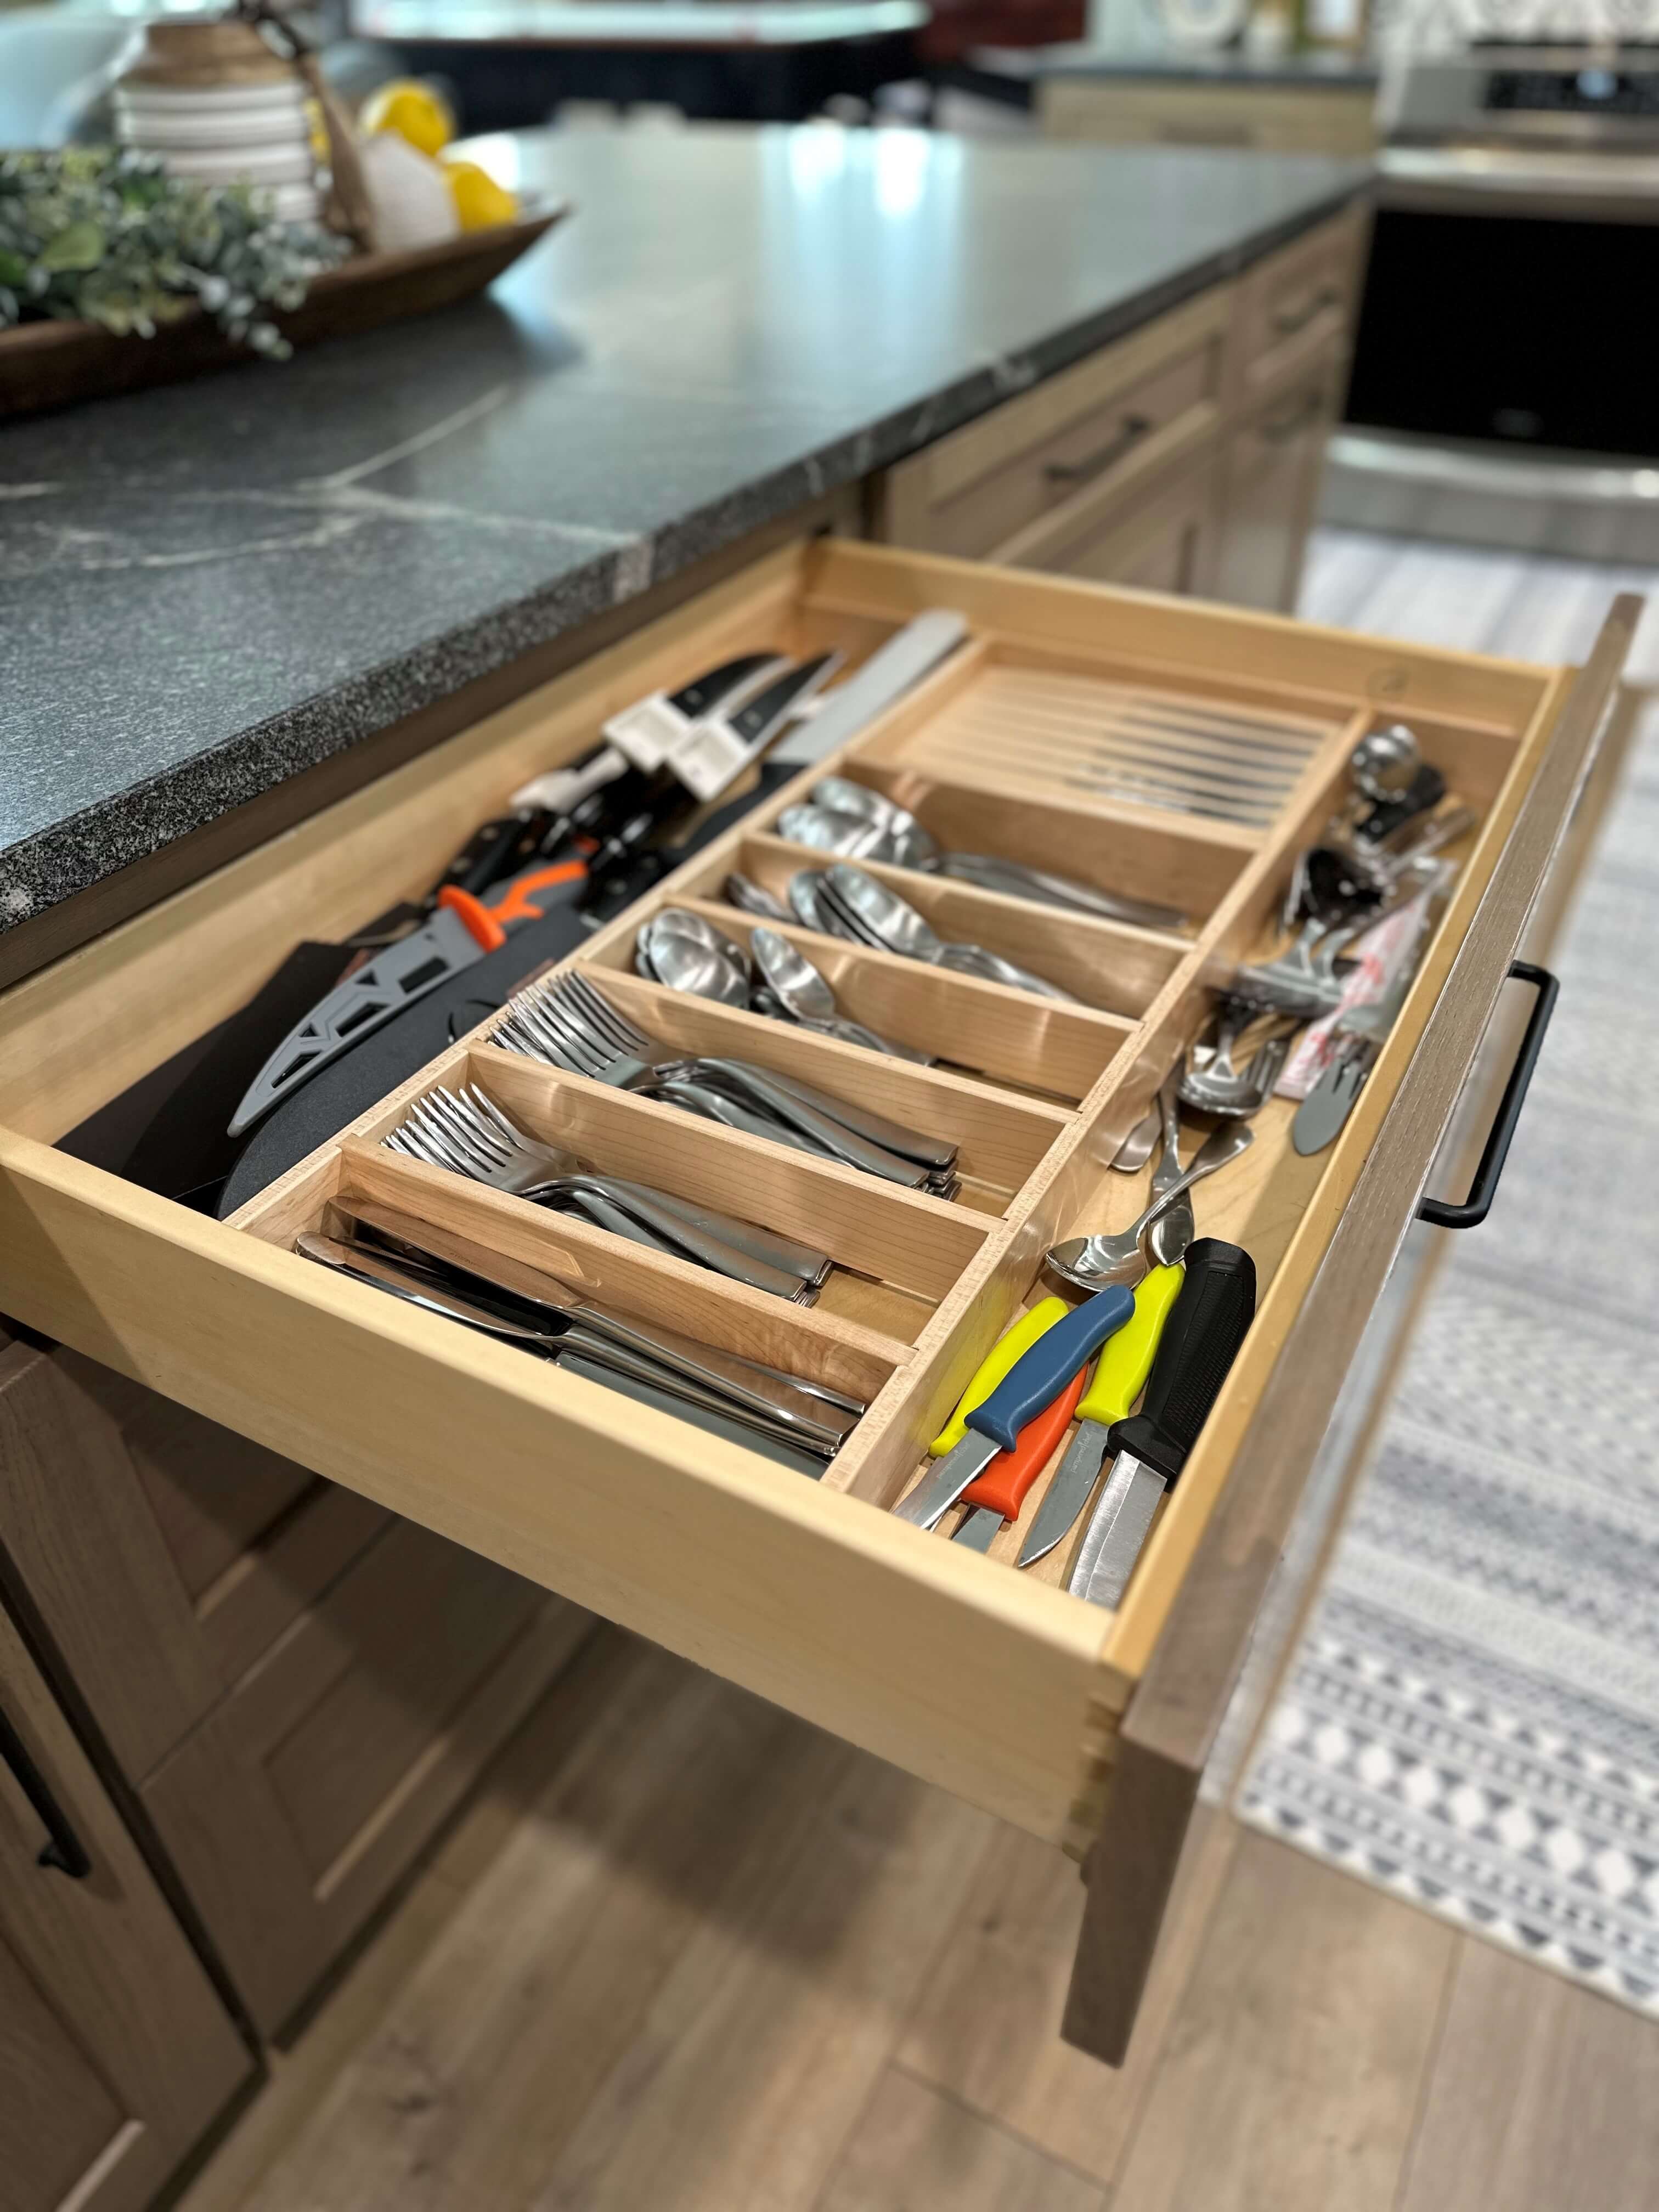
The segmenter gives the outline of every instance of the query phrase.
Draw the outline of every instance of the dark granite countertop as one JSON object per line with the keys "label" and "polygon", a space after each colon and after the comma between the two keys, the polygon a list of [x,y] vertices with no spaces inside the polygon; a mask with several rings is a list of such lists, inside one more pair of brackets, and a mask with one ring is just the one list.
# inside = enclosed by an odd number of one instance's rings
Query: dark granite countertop
{"label": "dark granite countertop", "polygon": [[483,300],[358,339],[0,429],[0,599],[5,681],[0,728],[0,930],[22,923],[781,515],[921,446],[1295,234],[1363,188],[1365,168],[1331,160],[1182,151],[997,146],[915,133],[719,127],[676,132],[544,133],[483,143],[487,160],[520,162],[524,185],[572,197],[579,210]]}
{"label": "dark granite countertop", "polygon": [[1378,85],[1382,65],[1370,52],[1336,49],[1291,52],[1274,56],[1251,52],[1240,46],[1208,50],[1152,43],[1143,46],[1070,42],[1025,48],[976,47],[967,57],[968,69],[984,78],[1001,81],[1027,94],[1035,83],[1054,78],[1129,79],[1229,84],[1264,88],[1267,87],[1364,90]]}

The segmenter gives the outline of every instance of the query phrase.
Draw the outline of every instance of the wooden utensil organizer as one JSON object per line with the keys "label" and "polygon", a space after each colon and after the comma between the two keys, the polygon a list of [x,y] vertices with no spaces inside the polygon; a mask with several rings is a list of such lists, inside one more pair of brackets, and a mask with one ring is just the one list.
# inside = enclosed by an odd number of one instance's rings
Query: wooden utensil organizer
{"label": "wooden utensil organizer", "polygon": [[[1397,647],[1266,617],[836,542],[775,555],[0,999],[0,1308],[1030,1829],[1084,1851],[1111,1804],[1121,1872],[1091,1891],[1091,1958],[1066,2031],[1097,2052],[1121,2057],[1211,1726],[1346,1366],[1416,1202],[1601,727],[1634,613],[1624,602],[1584,674]],[[224,1224],[208,1222],[52,1150],[52,1139],[247,996],[296,936],[345,928],[429,881],[467,833],[529,775],[586,751],[607,714],[741,649],[844,647],[855,663],[926,606],[960,608],[971,641],[836,757],[813,765],[574,956],[621,1012],[671,1047],[747,1057],[959,1145],[963,1188],[946,1203],[494,1048],[484,1023]],[[1235,963],[1269,946],[1292,861],[1345,793],[1348,754],[1366,728],[1402,718],[1480,821],[1410,995],[1346,1130],[1325,1154],[1297,1158],[1284,1101],[1261,1111],[1252,1151],[1194,1194],[1200,1231],[1244,1244],[1261,1279],[1255,1325],[1115,1614],[1064,1591],[1073,1541],[1022,1573],[1008,1528],[983,1559],[890,1514],[988,1346],[1031,1298],[1057,1237],[1129,1223],[1147,1183],[1107,1165]],[[666,990],[631,972],[635,933],[658,906],[689,904],[741,938],[752,924],[720,896],[734,866],[776,892],[815,856],[777,835],[777,815],[832,769],[891,794],[951,848],[1000,853],[1182,912],[1182,929],[1139,930],[915,872],[872,866],[944,934],[987,945],[1073,993],[1073,1006],[783,926],[831,981],[842,1011],[946,1062],[927,1068]],[[868,1398],[864,1419],[818,1482],[295,1257],[294,1238],[342,1212],[384,1224],[407,1218],[453,1258],[482,1250],[682,1331]],[[474,1080],[526,1128],[602,1165],[818,1245],[836,1266],[815,1307],[796,1306],[386,1151],[380,1140],[428,1088]],[[1200,816],[1089,787],[1177,750],[1227,804]],[[1182,1674],[1173,1706],[1154,1692],[1170,1668]]]}
{"label": "wooden utensil organizer", "polygon": [[[633,1313],[869,1397],[869,1411],[823,1477],[825,1486],[887,1508],[897,1502],[990,1340],[1025,1304],[1054,1288],[1038,1276],[1043,1251],[1059,1237],[1127,1224],[1145,1203],[1150,1177],[1103,1172],[1170,1060],[1208,1018],[1213,981],[1270,946],[1294,858],[1350,794],[1346,763],[1360,736],[1396,717],[1365,698],[1322,698],[1249,669],[1199,681],[1117,651],[1061,650],[1013,634],[977,635],[863,736],[811,768],[571,956],[624,1017],[675,1051],[747,1058],[959,1146],[960,1193],[951,1202],[908,1191],[492,1046],[494,1016],[234,1218],[234,1226],[282,1244],[342,1213],[439,1229],[451,1257],[503,1253],[529,1274],[585,1287]],[[733,868],[787,902],[789,877],[825,858],[779,835],[778,817],[829,772],[860,781],[912,809],[945,846],[1042,864],[1097,887],[1180,909],[1184,927],[1157,931],[1061,910],[920,871],[863,862],[948,938],[982,945],[1062,986],[1076,1006],[783,923],[777,927],[829,976],[843,1012],[949,1064],[927,1068],[643,981],[632,958],[639,926],[664,906],[689,908],[744,943],[756,924],[722,897]],[[618,1174],[724,1209],[828,1250],[836,1265],[814,1308],[799,1309],[384,1148],[381,1141],[423,1091],[477,1084],[524,1130]],[[1275,1275],[1334,1159],[1298,1158],[1288,1141],[1294,1103],[1274,1099],[1256,1119],[1253,1150],[1197,1197],[1200,1231],[1243,1243],[1255,1257],[1268,1326]],[[1487,816],[1516,756],[1516,737],[1478,718],[1416,717],[1413,726],[1457,794]],[[1203,813],[1103,789],[1184,763]],[[799,652],[846,637],[831,594],[804,606],[785,645]],[[1085,1522],[1028,1574],[1063,1587]],[[1043,1493],[1041,1481],[989,1555],[1010,1564]],[[1176,1528],[1203,1512],[1183,1483],[1166,1507]]]}

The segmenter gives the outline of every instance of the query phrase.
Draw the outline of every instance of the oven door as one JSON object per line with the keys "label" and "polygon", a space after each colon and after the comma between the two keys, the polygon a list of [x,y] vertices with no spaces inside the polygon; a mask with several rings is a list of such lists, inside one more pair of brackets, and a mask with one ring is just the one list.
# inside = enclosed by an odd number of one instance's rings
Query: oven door
{"label": "oven door", "polygon": [[[1659,223],[1632,220],[1628,204],[1618,214],[1546,210],[1536,198],[1388,186],[1377,213],[1345,418],[1352,426],[1641,459],[1659,456],[1659,397],[1650,348],[1640,334],[1659,278]],[[1646,211],[1659,216],[1659,198]]]}

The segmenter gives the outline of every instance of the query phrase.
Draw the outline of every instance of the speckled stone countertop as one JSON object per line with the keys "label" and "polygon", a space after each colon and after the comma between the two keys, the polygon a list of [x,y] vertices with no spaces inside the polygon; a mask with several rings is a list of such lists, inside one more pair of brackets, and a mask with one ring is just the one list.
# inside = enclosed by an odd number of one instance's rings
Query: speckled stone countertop
{"label": "speckled stone countertop", "polygon": [[0,930],[22,923],[810,500],[891,462],[1291,237],[1364,188],[1366,169],[1335,161],[1207,152],[998,146],[915,133],[718,127],[677,132],[538,133],[483,143],[492,164],[518,164],[521,185],[574,198],[579,211],[479,301],[295,357],[8,426],[0,439]]}

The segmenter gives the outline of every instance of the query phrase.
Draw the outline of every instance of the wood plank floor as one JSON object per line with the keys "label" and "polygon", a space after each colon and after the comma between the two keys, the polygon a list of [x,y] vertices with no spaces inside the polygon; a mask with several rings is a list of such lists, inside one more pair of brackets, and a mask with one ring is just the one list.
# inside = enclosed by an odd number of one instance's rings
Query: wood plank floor
{"label": "wood plank floor", "polygon": [[[181,2197],[183,2212],[1644,2212],[1659,2196],[1659,2027],[1514,1960],[1207,1810],[1187,1860],[1128,2065],[1115,2075],[1060,2045],[1054,2030],[1083,1899],[1075,1869],[1058,1855],[650,1647],[605,1630],[544,1701],[455,1829],[289,2051],[276,2055],[270,2081]],[[1547,658],[1580,653],[1612,590],[1658,577],[1326,532],[1311,562],[1305,611],[1354,627]],[[1659,676],[1659,623],[1644,630],[1642,676]]]}

